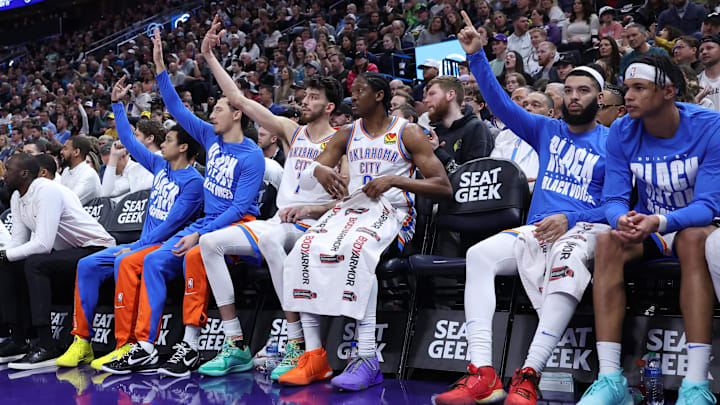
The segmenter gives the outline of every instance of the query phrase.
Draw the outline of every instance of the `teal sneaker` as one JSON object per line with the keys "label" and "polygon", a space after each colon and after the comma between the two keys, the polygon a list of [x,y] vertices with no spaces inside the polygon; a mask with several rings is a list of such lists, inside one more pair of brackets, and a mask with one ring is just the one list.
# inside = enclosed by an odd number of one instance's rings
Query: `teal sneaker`
{"label": "teal sneaker", "polygon": [[252,356],[247,346],[240,348],[236,346],[233,340],[226,337],[221,350],[216,357],[201,366],[197,371],[201,374],[209,376],[223,376],[231,373],[235,373],[247,371],[253,368]]}
{"label": "teal sneaker", "polygon": [[683,379],[678,395],[678,399],[675,405],[705,405],[716,404],[716,399],[709,387],[709,381],[700,382],[698,383],[690,382],[685,379]]}
{"label": "teal sneaker", "polygon": [[623,370],[621,369],[614,373],[598,375],[598,379],[587,390],[577,405],[633,405],[634,401],[629,393],[629,389],[627,380],[622,374]]}
{"label": "teal sneaker", "polygon": [[295,340],[292,340],[287,343],[286,348],[285,347],[286,352],[285,356],[279,365],[275,367],[272,371],[271,376],[271,381],[278,381],[279,377],[296,366],[299,357],[304,354],[304,350],[300,348],[299,342]]}

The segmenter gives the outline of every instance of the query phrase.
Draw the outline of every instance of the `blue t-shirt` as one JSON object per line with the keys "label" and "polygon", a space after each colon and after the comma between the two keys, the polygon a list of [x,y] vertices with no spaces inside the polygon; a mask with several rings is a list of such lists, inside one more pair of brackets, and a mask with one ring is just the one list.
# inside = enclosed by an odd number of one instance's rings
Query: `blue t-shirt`
{"label": "blue t-shirt", "polygon": [[598,125],[588,132],[577,134],[570,131],[566,122],[528,112],[513,102],[494,76],[483,50],[468,56],[469,66],[490,109],[506,126],[535,149],[539,158],[539,171],[528,216],[528,224],[533,224],[549,216],[562,213],[567,216],[570,228],[577,222],[605,223],[602,192],[605,172],[605,159],[608,128]]}
{"label": "blue t-shirt", "polygon": [[146,215],[140,239],[132,245],[131,249],[163,243],[189,222],[202,206],[203,198],[202,177],[198,171],[191,166],[177,170],[172,170],[170,164],[160,156],[151,152],[135,138],[129,123],[122,102],[111,105],[116,119],[116,126],[120,140],[133,158],[146,169],[154,174],[153,184],[148,202]]}
{"label": "blue t-shirt", "polygon": [[608,137],[606,179],[604,192],[607,199],[606,214],[610,226],[617,227],[618,218],[629,211],[629,201],[632,189],[632,180],[634,175],[637,184],[639,200],[634,209],[641,214],[661,214],[667,218],[666,232],[673,232],[689,227],[709,225],[715,216],[720,215],[720,187],[713,182],[720,180],[720,113],[691,104],[676,103],[680,113],[680,123],[674,138],[663,139],[652,136],[645,129],[642,121],[625,116],[613,123]]}
{"label": "blue t-shirt", "polygon": [[170,81],[166,70],[156,77],[167,110],[184,129],[206,149],[206,170],[204,182],[204,207],[205,217],[191,225],[190,229],[200,235],[226,227],[238,221],[247,214],[255,216],[259,215],[257,200],[264,173],[265,165],[263,152],[252,139],[245,137],[241,143],[225,143],[221,136],[215,133],[212,125],[200,119],[185,107]]}
{"label": "blue t-shirt", "polygon": [[55,135],[55,137],[58,142],[58,143],[63,144],[70,138],[71,134],[72,133],[68,130],[67,130]]}

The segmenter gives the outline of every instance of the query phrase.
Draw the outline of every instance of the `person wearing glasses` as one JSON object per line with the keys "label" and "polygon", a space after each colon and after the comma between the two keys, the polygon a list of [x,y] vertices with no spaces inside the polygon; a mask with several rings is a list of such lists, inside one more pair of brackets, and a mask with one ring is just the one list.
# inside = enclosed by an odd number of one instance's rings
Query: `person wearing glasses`
{"label": "person wearing glasses", "polygon": [[602,125],[608,127],[617,119],[625,115],[626,111],[624,104],[624,92],[622,88],[613,85],[607,84],[598,97],[599,101],[598,105],[599,109],[596,116],[596,121]]}
{"label": "person wearing glasses", "polygon": [[687,65],[691,67],[696,74],[700,74],[706,67],[699,61],[699,51],[700,41],[692,36],[682,36],[676,39],[675,44],[672,50],[672,55],[675,61],[679,65]]}

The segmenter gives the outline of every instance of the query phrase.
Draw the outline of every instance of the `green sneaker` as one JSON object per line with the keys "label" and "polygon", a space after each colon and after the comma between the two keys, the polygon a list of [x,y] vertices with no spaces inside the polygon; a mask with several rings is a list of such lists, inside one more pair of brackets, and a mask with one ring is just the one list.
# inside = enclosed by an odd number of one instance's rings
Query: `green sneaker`
{"label": "green sneaker", "polygon": [[271,374],[271,381],[278,381],[279,377],[296,366],[299,357],[304,354],[304,350],[300,348],[299,342],[295,340],[292,340],[287,343],[286,348],[286,355],[278,366],[274,368]]}
{"label": "green sneaker", "polygon": [[226,337],[221,350],[216,357],[202,365],[198,371],[201,374],[209,376],[223,376],[228,374],[247,371],[253,368],[252,356],[247,346],[240,348],[235,345],[234,341]]}

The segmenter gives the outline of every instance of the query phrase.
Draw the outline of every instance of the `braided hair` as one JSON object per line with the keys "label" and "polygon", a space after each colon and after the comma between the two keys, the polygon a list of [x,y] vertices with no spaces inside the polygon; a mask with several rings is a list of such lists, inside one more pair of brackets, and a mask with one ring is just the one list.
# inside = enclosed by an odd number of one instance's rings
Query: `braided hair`
{"label": "braided hair", "polygon": [[665,86],[666,79],[673,83],[678,94],[683,95],[686,91],[686,81],[681,69],[672,61],[668,55],[663,53],[664,54],[643,55],[635,59],[632,63],[640,63],[650,65],[656,67],[654,82],[659,88],[664,88]]}
{"label": "braided hair", "polygon": [[383,91],[383,99],[382,101],[386,111],[390,108],[390,101],[392,96],[391,91],[388,80],[382,74],[375,72],[362,72],[358,77],[364,79],[372,89],[374,92]]}

